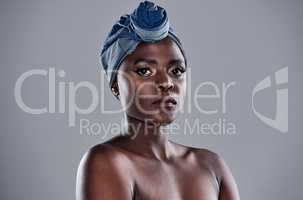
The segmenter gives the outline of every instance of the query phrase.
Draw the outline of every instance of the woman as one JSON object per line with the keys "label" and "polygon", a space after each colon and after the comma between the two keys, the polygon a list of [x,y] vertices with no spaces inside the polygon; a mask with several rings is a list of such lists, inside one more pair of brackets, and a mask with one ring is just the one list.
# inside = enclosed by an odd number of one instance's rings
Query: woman
{"label": "woman", "polygon": [[101,60],[113,93],[121,103],[125,112],[126,126],[125,133],[106,142],[92,147],[83,157],[78,169],[76,195],[78,200],[130,200],[134,199],[155,200],[239,200],[239,195],[235,181],[228,167],[218,155],[206,149],[199,149],[178,144],[168,140],[163,127],[175,120],[177,111],[181,109],[183,104],[186,90],[186,72],[187,64],[185,55],[180,41],[169,24],[168,18],[164,9],[145,0],[131,15],[125,15],[114,25],[105,42],[101,54]]}

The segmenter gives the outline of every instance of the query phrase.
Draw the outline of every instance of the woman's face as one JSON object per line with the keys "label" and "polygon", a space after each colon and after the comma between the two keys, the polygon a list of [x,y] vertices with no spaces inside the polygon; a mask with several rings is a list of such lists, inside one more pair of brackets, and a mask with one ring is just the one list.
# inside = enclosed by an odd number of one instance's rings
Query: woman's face
{"label": "woman's face", "polygon": [[178,46],[169,38],[166,38],[162,40],[154,43],[140,43],[132,54],[128,55],[124,60],[120,67],[117,81],[114,85],[114,87],[119,93],[119,98],[123,108],[128,116],[130,116],[140,120],[151,120],[156,123],[165,124],[171,123],[176,117],[177,111],[181,109],[183,104],[186,91],[186,68],[184,58]]}

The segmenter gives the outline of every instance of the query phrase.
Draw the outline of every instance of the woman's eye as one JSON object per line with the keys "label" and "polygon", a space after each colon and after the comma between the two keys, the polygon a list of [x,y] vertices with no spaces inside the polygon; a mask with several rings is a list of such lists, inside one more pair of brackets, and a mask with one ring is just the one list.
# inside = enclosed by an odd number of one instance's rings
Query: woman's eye
{"label": "woman's eye", "polygon": [[136,73],[140,75],[141,76],[150,76],[152,73],[150,69],[145,67],[141,68],[140,68],[136,70]]}
{"label": "woman's eye", "polygon": [[173,69],[172,70],[171,72],[176,76],[181,76],[186,70],[182,67],[177,67]]}

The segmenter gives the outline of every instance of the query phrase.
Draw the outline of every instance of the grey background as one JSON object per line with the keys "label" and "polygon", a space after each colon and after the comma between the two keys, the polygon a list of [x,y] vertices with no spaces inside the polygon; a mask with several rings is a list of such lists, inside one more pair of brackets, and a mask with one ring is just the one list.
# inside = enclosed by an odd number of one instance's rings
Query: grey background
{"label": "grey background", "polygon": [[[265,200],[303,199],[302,185],[303,173],[302,141],[303,94],[302,90],[303,40],[303,1],[269,1],[181,1],[171,0],[158,2],[167,9],[171,22],[184,44],[192,71],[192,87],[204,81],[211,81],[218,83],[235,81],[237,85],[228,92],[227,114],[204,115],[194,109],[192,113],[179,116],[178,121],[198,118],[202,121],[213,121],[223,116],[237,125],[236,135],[192,135],[176,134],[170,136],[172,140],[186,145],[211,149],[222,156],[231,169],[239,187],[241,199],[250,200],[260,199]],[[59,0],[55,1],[37,0],[7,0],[0,3],[0,51],[1,77],[0,82],[1,94],[0,173],[0,199],[6,200],[63,199],[74,199],[75,185],[75,177],[79,161],[86,150],[93,145],[108,140],[112,136],[79,134],[79,118],[85,118],[105,124],[120,121],[122,114],[105,115],[97,111],[87,115],[77,116],[76,127],[68,127],[68,114],[54,114],[32,115],[24,112],[17,106],[14,96],[14,88],[17,78],[24,72],[31,69],[47,69],[54,66],[56,70],[63,69],[67,76],[57,81],[72,82],[89,81],[99,86],[101,69],[98,60],[99,48],[110,28],[120,15],[128,13],[137,6],[139,1],[124,0],[96,1],[77,1]],[[285,135],[262,123],[252,112],[250,101],[252,89],[257,83],[284,66],[289,66],[289,131]],[[46,105],[48,100],[48,85],[46,80],[39,76],[27,81],[23,89],[23,97],[28,104],[37,107]],[[264,113],[274,114],[275,103],[274,90],[263,93],[257,103],[257,108]],[[120,106],[106,86],[100,92],[106,96],[103,102],[109,109]],[[83,89],[77,98],[79,106],[86,107],[91,100],[89,93]],[[208,106],[220,106],[218,102]]]}

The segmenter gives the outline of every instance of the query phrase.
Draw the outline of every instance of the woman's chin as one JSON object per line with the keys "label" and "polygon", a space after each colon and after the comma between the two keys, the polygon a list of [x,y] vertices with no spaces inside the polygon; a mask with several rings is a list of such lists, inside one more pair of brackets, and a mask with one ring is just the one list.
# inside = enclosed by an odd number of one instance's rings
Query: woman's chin
{"label": "woman's chin", "polygon": [[160,125],[166,125],[171,123],[176,120],[177,114],[176,110],[173,111],[168,111],[170,112],[163,111],[157,112],[151,113],[153,112],[147,113],[145,113],[139,112],[131,114],[132,113],[128,113],[129,116],[133,116],[133,117],[142,121],[145,121],[145,123],[148,123]]}
{"label": "woman's chin", "polygon": [[152,118],[155,123],[162,125],[166,125],[171,123],[176,119],[176,115],[175,114],[173,115],[164,114],[160,114],[158,115],[152,117],[154,118]]}

